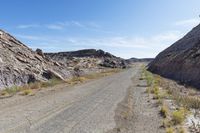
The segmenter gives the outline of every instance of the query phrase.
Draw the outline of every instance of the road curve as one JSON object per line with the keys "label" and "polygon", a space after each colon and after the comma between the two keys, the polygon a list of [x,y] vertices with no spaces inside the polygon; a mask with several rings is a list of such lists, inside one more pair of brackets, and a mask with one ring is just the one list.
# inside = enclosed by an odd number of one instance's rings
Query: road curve
{"label": "road curve", "polygon": [[117,108],[117,104],[121,102],[125,98],[127,90],[131,85],[133,83],[131,79],[134,76],[138,75],[141,67],[140,65],[135,65],[135,67],[119,73],[106,77],[86,83],[72,87],[64,87],[58,91],[51,91],[51,93],[42,95],[42,94],[30,97],[27,97],[27,99],[23,98],[21,100],[9,102],[0,100],[0,133],[104,133],[116,127],[114,116],[115,116],[115,109]]}

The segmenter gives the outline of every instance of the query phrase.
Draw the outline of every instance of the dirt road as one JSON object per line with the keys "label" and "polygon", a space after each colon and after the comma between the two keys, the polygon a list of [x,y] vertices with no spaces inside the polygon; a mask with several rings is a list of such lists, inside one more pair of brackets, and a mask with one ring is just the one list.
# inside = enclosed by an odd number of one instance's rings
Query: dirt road
{"label": "dirt road", "polygon": [[[143,93],[144,87],[137,88],[140,75],[141,75],[141,65],[136,65],[135,67],[113,75],[71,87],[62,86],[61,89],[53,89],[47,92],[43,91],[34,96],[26,96],[28,97],[17,96],[12,98],[0,100],[0,133],[95,133],[118,132],[123,131],[120,129],[124,122],[129,124],[129,130],[138,133],[143,133],[143,125],[146,128],[151,127],[149,133],[161,132],[158,130],[160,122],[158,117],[153,116],[158,114],[156,109],[151,110],[149,109],[145,110],[147,106],[154,109],[150,105],[146,105],[146,99]],[[128,119],[120,119],[121,115],[119,115],[120,112],[127,109],[122,107],[123,103],[128,105],[131,115],[127,114]],[[125,131],[122,133],[129,132],[128,130],[124,130]],[[142,115],[141,119],[139,115]],[[149,125],[148,123],[154,123]],[[142,123],[143,119],[145,122]]]}

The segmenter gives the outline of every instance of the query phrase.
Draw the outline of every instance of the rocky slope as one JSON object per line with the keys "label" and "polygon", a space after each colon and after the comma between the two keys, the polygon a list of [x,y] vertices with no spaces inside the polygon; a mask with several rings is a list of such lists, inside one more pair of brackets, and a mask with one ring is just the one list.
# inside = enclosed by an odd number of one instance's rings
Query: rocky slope
{"label": "rocky slope", "polygon": [[78,68],[88,70],[86,69],[91,69],[110,68],[126,68],[127,66],[126,61],[123,59],[115,56],[107,52],[105,52],[102,50],[89,49],[85,49],[83,50],[68,52],[50,53],[45,53],[45,57],[46,56],[51,59],[59,62],[64,64],[68,67]]}
{"label": "rocky slope", "polygon": [[196,87],[200,89],[200,25],[199,25],[193,29],[185,36],[181,39],[165,50],[159,54],[156,58],[149,66],[149,70],[155,73],[162,75],[162,76],[176,80],[182,83]]}
{"label": "rocky slope", "polygon": [[0,31],[0,83],[0,89],[7,87],[7,86],[20,85],[32,82],[39,81],[45,81],[54,77],[57,77],[61,79],[65,79],[71,75],[71,72],[67,70],[65,66],[63,66],[57,62],[47,59],[43,54],[41,50],[34,51],[29,48],[9,34],[1,30]]}

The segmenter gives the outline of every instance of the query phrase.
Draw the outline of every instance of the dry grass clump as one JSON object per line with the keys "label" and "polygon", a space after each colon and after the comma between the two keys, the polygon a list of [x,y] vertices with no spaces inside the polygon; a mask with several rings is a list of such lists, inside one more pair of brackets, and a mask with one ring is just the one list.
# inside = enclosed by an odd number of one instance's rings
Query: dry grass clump
{"label": "dry grass clump", "polygon": [[185,119],[187,114],[187,110],[183,108],[182,108],[178,110],[173,112],[172,115],[172,121],[174,124],[175,125],[182,124]]}
{"label": "dry grass clump", "polygon": [[8,96],[10,94],[6,91],[2,91],[1,93],[0,91],[0,95],[3,96]]}
{"label": "dry grass clump", "polygon": [[82,83],[88,79],[84,77],[74,77],[66,81],[68,84],[73,84]]}
{"label": "dry grass clump", "polygon": [[25,89],[27,90],[23,90],[21,94],[21,95],[25,95],[23,96],[28,95],[33,95],[33,91],[30,89]]}
{"label": "dry grass clump", "polygon": [[34,82],[36,83],[32,83],[28,84],[28,87],[31,89],[40,89],[41,87],[41,82]]}
{"label": "dry grass clump", "polygon": [[59,84],[64,83],[64,81],[60,79],[56,78],[53,78],[48,81],[46,82],[41,82],[40,85],[41,89],[43,86],[44,88],[49,87],[51,87]]}
{"label": "dry grass clump", "polygon": [[146,70],[144,73],[146,81],[147,81],[147,86],[152,86],[153,82],[154,84],[154,79],[152,73],[150,73],[150,72]]}
{"label": "dry grass clump", "polygon": [[177,104],[179,104],[189,109],[190,108],[196,109],[200,109],[200,99],[199,98],[195,96],[181,95],[175,95],[174,98],[177,102]]}

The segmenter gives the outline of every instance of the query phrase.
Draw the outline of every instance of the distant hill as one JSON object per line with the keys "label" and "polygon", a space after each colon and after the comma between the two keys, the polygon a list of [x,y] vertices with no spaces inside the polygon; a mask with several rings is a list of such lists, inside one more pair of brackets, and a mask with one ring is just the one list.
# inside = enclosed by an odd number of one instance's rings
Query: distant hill
{"label": "distant hill", "polygon": [[44,54],[50,57],[56,59],[57,57],[59,61],[59,58],[63,58],[63,57],[67,58],[71,59],[69,58],[76,57],[94,57],[99,58],[104,57],[115,58],[117,57],[107,52],[102,51],[104,50],[89,49],[85,49],[81,50],[73,51],[66,52],[50,53],[46,53]]}
{"label": "distant hill", "polygon": [[196,87],[200,89],[200,25],[199,25],[194,28],[186,35],[168,48],[159,54],[155,59],[149,66],[149,70],[155,73],[162,75],[162,76],[176,80],[182,83]]}
{"label": "distant hill", "polygon": [[142,62],[148,62],[148,63],[154,60],[154,58],[132,58],[125,60],[129,63]]}
{"label": "distant hill", "polygon": [[126,68],[127,66],[126,61],[123,59],[115,56],[109,53],[102,50],[90,49],[85,49],[83,50],[74,51],[68,52],[48,53],[45,53],[45,56],[55,61],[61,62],[65,64],[67,64],[67,66],[79,66],[77,67],[88,69],[86,68],[94,67],[98,68],[100,67],[117,68]]}

